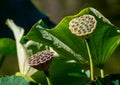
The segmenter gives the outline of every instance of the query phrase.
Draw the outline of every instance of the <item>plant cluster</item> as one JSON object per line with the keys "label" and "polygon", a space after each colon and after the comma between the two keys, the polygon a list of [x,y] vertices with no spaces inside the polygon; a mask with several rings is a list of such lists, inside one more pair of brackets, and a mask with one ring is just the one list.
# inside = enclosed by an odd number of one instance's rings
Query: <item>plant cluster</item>
{"label": "plant cluster", "polygon": [[[118,75],[111,75],[105,76],[104,73],[104,66],[106,62],[118,46],[119,46],[120,42],[120,35],[119,28],[115,26],[99,12],[95,9],[90,7],[84,9],[79,13],[77,15],[69,16],[66,17],[56,26],[54,28],[48,29],[46,23],[45,23],[41,20],[36,23],[26,35],[24,35],[24,29],[16,25],[13,21],[8,19],[6,23],[10,28],[13,32],[15,37],[15,41],[6,38],[0,39],[0,47],[3,47],[4,50],[6,46],[8,48],[15,48],[13,49],[12,49],[13,55],[17,55],[18,58],[19,68],[20,72],[15,74],[14,76],[6,77],[1,77],[0,80],[0,85],[11,85],[9,84],[16,85],[17,85],[21,79],[21,84],[19,85],[72,85],[118,85],[120,81],[120,77],[118,73]],[[94,75],[94,69],[98,69],[100,72],[100,77]],[[0,50],[0,53],[5,56],[7,54],[11,54],[11,52]],[[12,46],[10,47],[9,45],[5,44],[4,45],[1,43],[6,43],[7,40]],[[9,82],[10,84],[4,82],[9,78],[9,80],[14,82]],[[16,54],[15,50],[17,50],[17,54]]]}

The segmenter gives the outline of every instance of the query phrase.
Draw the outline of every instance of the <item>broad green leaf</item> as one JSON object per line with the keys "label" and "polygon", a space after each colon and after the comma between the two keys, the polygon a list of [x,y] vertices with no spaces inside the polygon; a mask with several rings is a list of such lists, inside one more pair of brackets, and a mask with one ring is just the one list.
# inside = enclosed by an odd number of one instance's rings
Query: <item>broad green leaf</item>
{"label": "broad green leaf", "polygon": [[[27,39],[29,39],[39,43],[41,43],[45,45],[53,48],[60,56],[69,57],[70,59],[74,59],[78,61],[81,61],[83,63],[89,63],[86,60],[87,56],[87,52],[85,50],[85,52],[82,50],[86,49],[84,41],[76,36],[70,33],[68,29],[63,25],[67,25],[66,22],[69,23],[67,19],[64,19],[62,24],[62,21],[61,23],[63,27],[61,28],[61,25],[57,25],[59,26],[57,27],[53,30],[52,29],[50,30],[41,28],[41,23],[42,23],[41,19],[37,24],[35,24],[27,35],[27,36],[24,37]],[[85,58],[79,54],[78,54],[79,52],[85,56]],[[79,44],[83,44],[82,45],[81,48]],[[55,31],[58,33],[53,33]],[[79,49],[81,50],[76,50]],[[61,29],[59,29],[60,27]],[[79,43],[77,43],[78,41]]]}
{"label": "broad green leaf", "polygon": [[[76,84],[77,85],[82,84],[84,85],[86,82],[87,78],[84,72],[83,74],[81,71],[81,68],[79,64],[74,60],[65,59],[65,58],[59,56],[55,56],[52,61],[52,63],[50,69],[50,77],[52,80],[53,85],[62,85],[60,84],[64,85],[62,84],[69,85],[67,84],[72,85]],[[42,50],[45,50],[44,45],[41,44],[37,42],[32,41],[28,41],[26,44],[27,49],[31,50],[33,54],[34,53],[35,53]],[[46,78],[44,72],[40,71],[36,72],[36,73],[32,75],[32,77],[35,81],[39,82],[44,85],[48,85],[47,84]],[[73,76],[70,74],[78,74],[79,77]],[[63,79],[66,78],[66,80]]]}
{"label": "broad green leaf", "polygon": [[31,82],[23,77],[17,76],[8,76],[4,77],[1,77],[0,80],[0,85],[41,85],[36,83]]}
{"label": "broad green leaf", "polygon": [[50,70],[50,74],[53,84],[54,85],[85,85],[85,84],[87,80],[87,76],[85,75],[86,74],[80,71],[82,70],[80,64],[79,66],[79,62],[78,64],[75,60],[70,60],[66,58],[61,57],[57,57],[53,59],[52,64]]}
{"label": "broad green leaf", "polygon": [[[59,85],[63,84],[68,85],[66,84],[72,85],[76,84],[77,85],[81,84],[85,84],[87,79],[86,75],[85,74],[81,72],[81,68],[79,64],[74,60],[65,59],[65,58],[58,56],[57,56],[53,58],[52,63],[50,69],[50,77],[52,80],[53,85]],[[33,54],[34,53],[35,53],[42,50],[45,50],[44,45],[43,46],[39,43],[32,41],[28,41],[26,44],[27,49],[31,50]],[[47,84],[46,78],[44,72],[40,71],[36,72],[36,73],[32,75],[32,77],[35,81],[39,82],[44,85],[48,85]],[[80,74],[78,75],[79,77],[69,75],[72,73],[73,74]],[[63,79],[66,78],[66,80]]]}
{"label": "broad green leaf", "polygon": [[[22,38],[21,41],[22,44],[25,44],[26,49],[30,51],[31,51],[31,55],[35,54],[37,52],[45,50],[50,49],[48,46],[42,43],[41,43],[31,40],[28,41],[28,39],[26,43],[26,40]],[[47,28],[47,26],[44,22],[41,22],[40,26],[39,24],[39,27],[45,29],[43,28]],[[38,23],[34,24],[37,25],[37,24]]]}
{"label": "broad green leaf", "polygon": [[[77,85],[81,84],[85,84],[87,79],[86,75],[85,74],[81,72],[81,68],[78,63],[75,62],[77,61],[65,59],[61,57],[56,57],[54,58],[53,58],[50,70],[50,78],[52,78],[52,83],[56,85],[66,84],[67,85],[67,84],[72,85],[76,84]],[[45,50],[44,46],[43,46],[39,43],[31,41],[28,41],[26,44],[27,49],[31,50],[31,52],[32,50],[34,54],[35,53],[39,51],[41,50]],[[44,72],[40,71],[36,72],[36,73],[32,75],[32,78],[37,82],[39,82],[44,85],[48,85],[47,84],[46,78]],[[73,74],[79,74],[80,77],[79,77],[68,75],[72,73]],[[66,78],[66,80],[63,79]],[[36,52],[34,52],[35,50]]]}
{"label": "broad green leaf", "polygon": [[[54,59],[53,57],[52,63],[50,69],[50,78],[53,85],[85,85],[85,84],[87,80],[87,78],[85,74],[81,72],[81,68],[79,64],[75,61],[73,60],[69,60],[65,58],[61,57],[55,57]],[[42,71],[40,71],[38,72],[33,75],[32,74],[32,78],[36,81],[39,82],[44,85],[47,85],[47,83],[45,75]],[[74,74],[79,74],[79,77],[77,76],[78,77],[70,75],[71,73]]]}
{"label": "broad green leaf", "polygon": [[97,25],[95,30],[90,37],[88,41],[90,48],[91,52],[94,65],[100,68],[103,68],[106,61],[111,55],[118,46],[120,41],[120,33],[118,32],[119,30],[119,28],[114,26],[115,25],[113,25],[101,14],[96,10],[92,8],[90,8],[90,12],[91,11],[95,14],[97,21]]}
{"label": "broad green leaf", "polygon": [[[60,85],[62,84],[69,85],[67,84],[72,85],[76,84],[77,85],[82,84],[84,85],[86,82],[87,78],[84,72],[83,74],[81,71],[81,68],[79,64],[74,60],[65,59],[65,58],[58,56],[60,57],[56,56],[58,57],[53,58],[52,63],[50,69],[50,77],[52,81],[53,85]],[[39,43],[31,41],[28,41],[26,44],[27,49],[31,50],[30,49],[32,50],[30,51],[37,51],[32,53],[35,53],[41,50],[45,50],[44,46],[43,46]],[[36,73],[32,75],[32,78],[37,82],[39,82],[44,85],[47,85],[47,81],[44,73],[45,72],[40,71],[36,72]],[[77,77],[75,76],[70,74],[78,74],[79,77]],[[65,80],[63,79],[66,78]]]}
{"label": "broad green leaf", "polygon": [[86,45],[84,39],[84,37],[80,37],[73,34],[71,32],[69,29],[69,22],[74,18],[81,16],[85,14],[89,14],[95,17],[97,24],[95,29],[92,34],[88,35],[88,37],[87,41],[90,48],[90,53],[91,51],[92,58],[94,65],[100,68],[104,68],[103,67],[106,61],[111,55],[117,47],[119,44],[120,36],[119,29],[112,24],[111,24],[109,20],[105,18],[102,14],[95,9],[90,7],[84,9],[79,13],[77,15],[69,16],[65,17],[57,26],[51,29],[45,29],[41,28],[42,20],[41,20],[34,25],[30,31],[25,37],[26,39],[35,41],[36,42],[46,45],[53,48],[60,56],[70,58],[68,59],[73,59],[82,64],[88,64],[89,62],[89,60]]}
{"label": "broad green leaf", "polygon": [[0,41],[0,54],[3,55],[9,55],[16,56],[17,55],[16,50],[16,48],[15,41],[11,39],[7,38],[1,38]]}

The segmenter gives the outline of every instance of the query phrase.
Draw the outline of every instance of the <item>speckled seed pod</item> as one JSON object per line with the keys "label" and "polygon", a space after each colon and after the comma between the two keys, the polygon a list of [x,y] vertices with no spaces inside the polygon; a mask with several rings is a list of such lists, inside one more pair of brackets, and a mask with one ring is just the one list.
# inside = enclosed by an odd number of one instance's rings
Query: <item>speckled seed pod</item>
{"label": "speckled seed pod", "polygon": [[28,64],[33,67],[39,70],[41,70],[45,72],[47,72],[51,63],[52,58],[54,54],[54,52],[50,52],[49,50],[44,50],[46,51],[39,52],[31,56],[28,60]]}
{"label": "speckled seed pod", "polygon": [[79,17],[77,17],[73,19],[69,22],[69,28],[72,33],[78,36],[82,36],[87,35],[91,33],[92,33],[96,26],[97,21],[96,20],[94,17],[94,16],[87,14],[85,15],[83,15]]}

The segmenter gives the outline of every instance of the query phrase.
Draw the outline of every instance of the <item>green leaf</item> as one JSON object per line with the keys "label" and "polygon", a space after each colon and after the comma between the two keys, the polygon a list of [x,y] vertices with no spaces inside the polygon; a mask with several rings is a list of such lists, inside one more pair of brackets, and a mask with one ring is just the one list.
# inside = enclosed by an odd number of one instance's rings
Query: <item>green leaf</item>
{"label": "green leaf", "polygon": [[4,77],[1,77],[0,80],[0,85],[41,85],[36,83],[31,82],[23,77],[17,76],[8,76]]}
{"label": "green leaf", "polygon": [[[65,59],[65,58],[58,56],[56,58],[55,56],[52,60],[52,63],[50,69],[50,77],[52,81],[53,85],[64,85],[62,84],[69,85],[67,84],[72,85],[76,84],[77,85],[82,84],[84,85],[86,82],[87,78],[85,74],[81,72],[81,68],[78,63],[74,60]],[[26,44],[27,49],[31,50],[33,54],[34,53],[35,53],[39,51],[45,50],[44,44],[43,46],[41,43],[35,42],[30,40],[30,42],[29,40]],[[36,73],[32,75],[32,77],[35,81],[39,82],[44,85],[48,85],[47,84],[46,78],[44,72],[40,71],[36,72]],[[74,74],[79,74],[79,77],[73,76],[72,77],[71,73]],[[64,79],[65,77],[65,81]]]}
{"label": "green leaf", "polygon": [[86,77],[85,73],[81,72],[82,69],[81,68],[79,64],[80,63],[78,63],[74,60],[70,60],[66,58],[60,57],[55,57],[57,58],[53,58],[52,64],[50,70],[50,76],[52,80],[53,84],[54,85],[85,85],[85,84],[87,80],[87,75]]}
{"label": "green leaf", "polygon": [[17,55],[16,50],[16,45],[14,40],[7,38],[1,38],[0,41],[0,54],[3,55],[7,55],[16,56]]}
{"label": "green leaf", "polygon": [[105,63],[107,60],[119,45],[120,43],[119,44],[120,40],[120,33],[118,32],[119,30],[119,28],[114,26],[115,25],[113,25],[102,15],[96,10],[92,8],[90,8],[90,11],[94,13],[96,17],[97,21],[97,25],[95,30],[90,37],[88,41],[90,48],[90,50],[91,52],[94,65],[100,68],[103,68]]}
{"label": "green leaf", "polygon": [[[82,72],[81,73],[81,68],[80,66],[76,61],[67,59],[62,57],[57,57],[53,58],[51,66],[49,70],[50,72],[50,78],[53,85],[85,85],[87,80],[87,79],[86,75]],[[32,78],[36,81],[39,82],[44,85],[47,85],[47,83],[45,75],[42,71],[38,71],[40,72],[36,72],[33,76],[32,74]],[[79,77],[77,76],[70,75],[71,73],[74,74],[79,74]]]}
{"label": "green leaf", "polygon": [[45,76],[44,72],[40,71],[37,71],[36,73],[31,76],[35,81],[42,84],[43,85],[48,85],[46,78],[46,74]]}
{"label": "green leaf", "polygon": [[95,9],[90,7],[84,9],[79,13],[77,15],[65,17],[57,26],[52,29],[45,29],[41,28],[43,22],[41,20],[34,25],[30,31],[24,38],[29,39],[27,40],[32,40],[39,43],[46,45],[53,48],[60,56],[75,60],[79,63],[84,64],[88,64],[89,62],[89,60],[86,45],[84,39],[84,37],[80,37],[73,34],[71,32],[69,29],[69,23],[72,19],[80,16],[85,14],[89,14],[95,17],[97,24],[95,29],[92,34],[88,35],[88,37],[87,41],[90,48],[90,50],[92,57],[93,62],[96,67],[103,68],[106,61],[111,55],[117,47],[119,44],[120,36],[119,29],[112,24],[111,24],[109,20],[105,18],[102,14]]}
{"label": "green leaf", "polygon": [[[53,48],[60,56],[69,57],[70,59],[74,59],[78,61],[81,61],[82,63],[88,63],[85,58],[87,58],[86,56],[87,56],[87,52],[86,51],[84,52],[83,50],[86,49],[84,41],[76,36],[75,36],[69,32],[69,30],[66,27],[64,27],[65,24],[67,25],[66,22],[68,23],[68,20],[66,19],[63,20],[63,23],[61,22],[61,25],[58,25],[58,27],[55,28],[53,30],[51,29],[51,30],[48,30],[48,29],[43,29],[43,28],[41,28],[41,23],[43,22],[40,20],[38,23],[33,26],[29,33],[27,34],[27,36],[25,36],[26,39],[34,40],[32,40],[39,43],[42,43],[43,44]],[[78,54],[79,52],[84,55],[83,56],[85,56],[85,58],[82,57],[80,54]],[[61,25],[62,25],[63,27],[61,28]],[[55,31],[56,33],[53,33]],[[82,46],[79,45],[82,44]],[[59,28],[61,28],[60,30]],[[79,42],[78,44],[77,42]],[[79,51],[78,49],[80,49]],[[61,29],[63,29],[61,30]],[[71,38],[73,38],[71,39]],[[61,34],[62,34],[62,35]],[[77,38],[76,38],[77,37]],[[73,39],[73,40],[72,40]],[[75,52],[76,51],[76,52]]]}

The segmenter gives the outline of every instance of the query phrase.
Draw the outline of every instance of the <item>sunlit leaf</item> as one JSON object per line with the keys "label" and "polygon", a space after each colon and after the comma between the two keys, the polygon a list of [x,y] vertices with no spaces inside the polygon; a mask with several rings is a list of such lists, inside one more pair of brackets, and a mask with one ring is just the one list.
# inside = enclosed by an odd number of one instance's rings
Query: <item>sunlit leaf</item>
{"label": "sunlit leaf", "polygon": [[65,57],[71,59],[73,59],[82,64],[88,64],[89,62],[89,60],[86,45],[84,39],[85,39],[84,37],[80,37],[73,34],[71,32],[69,29],[69,22],[74,18],[81,16],[85,14],[93,15],[97,22],[96,27],[92,34],[88,35],[87,37],[87,41],[90,48],[90,53],[91,51],[92,58],[94,65],[100,68],[104,68],[103,67],[106,61],[111,55],[117,47],[119,44],[120,37],[119,28],[116,27],[112,24],[111,24],[109,20],[105,18],[102,14],[95,9],[93,8],[85,8],[79,13],[77,15],[65,17],[57,26],[52,29],[45,29],[41,28],[42,20],[41,20],[34,25],[30,31],[25,37],[26,39],[35,41],[36,42],[46,45],[53,48],[60,56]]}
{"label": "sunlit leaf", "polygon": [[8,76],[4,77],[1,77],[0,80],[0,85],[41,85],[36,83],[31,82],[23,77],[17,76]]}
{"label": "sunlit leaf", "polygon": [[[60,53],[58,54],[65,57],[69,57],[70,59],[74,59],[73,58],[78,61],[82,61],[82,63],[87,63],[87,61],[85,61],[86,56],[87,56],[87,52],[85,51],[84,53],[83,49],[86,49],[84,42],[84,41],[76,36],[75,36],[69,32],[67,28],[64,27],[66,21],[68,24],[68,20],[66,18],[65,20],[64,18],[63,23],[61,23],[63,27],[56,27],[56,28],[52,30],[44,29],[40,27],[42,22],[41,20],[36,24],[35,24],[31,30],[27,35],[27,36],[24,37],[27,39],[29,39],[43,44],[53,48],[57,53]],[[85,56],[85,58],[84,58],[79,54],[78,54],[79,52]],[[55,31],[58,33],[51,33]],[[81,48],[80,45],[80,44],[82,44]],[[61,30],[62,29],[64,31],[61,31]],[[81,50],[76,50],[79,49]],[[60,26],[59,24],[58,26]],[[61,29],[58,29],[60,28],[61,28]],[[77,43],[78,42],[80,43]]]}
{"label": "sunlit leaf", "polygon": [[115,25],[113,25],[104,17],[96,10],[92,8],[89,9],[95,14],[97,21],[97,26],[95,30],[91,36],[90,37],[88,41],[90,48],[94,64],[96,66],[100,68],[103,68],[106,61],[111,55],[114,51],[119,45],[120,39],[120,33],[118,32],[119,30],[119,28],[114,26]]}

